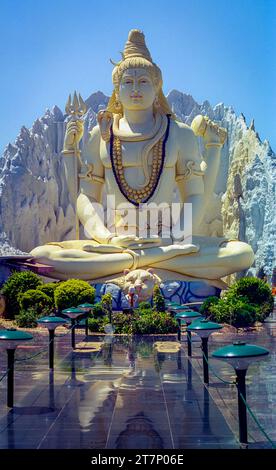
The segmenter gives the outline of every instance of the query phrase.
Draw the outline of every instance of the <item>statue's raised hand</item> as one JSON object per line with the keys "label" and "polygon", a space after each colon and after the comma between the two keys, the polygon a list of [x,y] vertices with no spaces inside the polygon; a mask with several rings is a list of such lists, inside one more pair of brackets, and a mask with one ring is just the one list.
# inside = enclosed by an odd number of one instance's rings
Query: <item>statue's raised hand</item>
{"label": "statue's raised hand", "polygon": [[221,127],[216,123],[212,121],[206,116],[201,115],[197,115],[193,120],[191,124],[191,128],[192,128],[196,136],[204,137],[203,138],[206,144],[217,144],[222,146],[226,140],[227,134],[227,130]]}
{"label": "statue's raised hand", "polygon": [[64,141],[64,150],[70,151],[74,151],[78,146],[79,142],[81,139],[83,135],[84,128],[84,124],[82,120],[70,120],[67,125]]}

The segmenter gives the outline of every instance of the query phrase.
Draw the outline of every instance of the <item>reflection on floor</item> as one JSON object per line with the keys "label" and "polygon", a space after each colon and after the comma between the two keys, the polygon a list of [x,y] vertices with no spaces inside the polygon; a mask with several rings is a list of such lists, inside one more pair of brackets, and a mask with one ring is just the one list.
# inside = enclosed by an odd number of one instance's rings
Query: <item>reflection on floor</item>
{"label": "reflection on floor", "polygon": [[[179,347],[175,337],[168,340],[156,337],[149,337],[138,340],[122,337],[91,337],[84,341],[82,336],[77,336],[82,342],[74,352],[70,350],[70,341],[67,337],[56,340],[55,373],[49,373],[46,353],[30,361],[16,363],[15,374],[15,407],[11,410],[6,407],[6,380],[0,382],[0,448],[19,448],[56,449],[60,448],[113,449],[166,449],[205,448],[238,448],[237,440],[207,388],[203,385],[198,364],[188,361],[186,354],[186,343]],[[26,347],[16,353],[17,359],[29,355],[31,351]],[[41,349],[42,340],[46,344],[46,337],[37,338],[36,346],[31,353]],[[198,342],[194,347],[195,362],[200,350]],[[1,371],[5,371],[5,357],[1,354]],[[214,343],[213,348],[219,346]]]}

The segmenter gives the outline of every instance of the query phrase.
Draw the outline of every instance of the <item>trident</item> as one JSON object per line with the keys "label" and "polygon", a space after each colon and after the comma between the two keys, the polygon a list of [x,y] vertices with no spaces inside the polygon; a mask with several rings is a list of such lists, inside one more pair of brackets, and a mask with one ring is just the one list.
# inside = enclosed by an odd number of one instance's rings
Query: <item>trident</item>
{"label": "trident", "polygon": [[[86,105],[82,98],[80,93],[78,97],[76,91],[74,93],[73,102],[71,98],[71,94],[69,94],[68,100],[65,108],[66,114],[70,116],[70,122],[74,121],[76,122],[81,119],[87,110]],[[76,226],[76,239],[79,239],[79,219],[77,213],[77,201],[79,186],[78,169],[78,165],[82,164],[80,155],[79,144],[74,140],[74,161],[75,183],[76,195],[75,208],[76,222],[75,220]]]}

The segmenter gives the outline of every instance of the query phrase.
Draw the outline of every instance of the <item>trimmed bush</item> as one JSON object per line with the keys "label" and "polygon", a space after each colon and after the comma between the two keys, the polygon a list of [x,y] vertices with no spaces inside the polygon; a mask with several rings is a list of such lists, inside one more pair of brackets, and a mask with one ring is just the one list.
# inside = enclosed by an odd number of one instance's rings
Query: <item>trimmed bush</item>
{"label": "trimmed bush", "polygon": [[24,293],[20,294],[18,298],[20,307],[20,310],[25,310],[25,311],[31,308],[39,314],[46,308],[50,309],[52,306],[52,301],[50,297],[43,292],[38,289],[30,289]]}
{"label": "trimmed bush", "polygon": [[25,328],[33,328],[37,327],[37,313],[35,309],[31,308],[27,309],[29,310],[22,310],[19,315],[15,315],[15,320],[18,327]]}
{"label": "trimmed bush", "polygon": [[20,308],[19,301],[19,295],[31,289],[35,289],[42,285],[42,281],[38,275],[30,271],[24,271],[22,272],[14,272],[8,279],[4,284],[1,293],[5,296],[6,302],[6,306],[7,318],[13,319],[15,315],[19,312]]}
{"label": "trimmed bush", "polygon": [[58,309],[61,310],[72,307],[76,307],[81,304],[86,302],[89,303],[94,303],[95,293],[95,288],[89,285],[89,283],[85,281],[76,279],[71,279],[67,281],[61,282],[55,290],[54,294],[55,304]]}
{"label": "trimmed bush", "polygon": [[271,304],[271,312],[273,309],[273,298],[270,286],[266,282],[261,279],[256,278],[252,277],[245,277],[240,279],[231,286],[228,291],[226,295],[231,294],[238,296],[247,297],[248,302],[252,304],[261,305],[267,302]]}
{"label": "trimmed bush", "polygon": [[39,290],[44,293],[50,298],[52,303],[52,307],[54,307],[55,306],[54,293],[56,289],[61,283],[59,282],[48,282],[50,283],[46,283],[41,286],[39,286]]}
{"label": "trimmed bush", "polygon": [[213,303],[210,307],[210,320],[221,323],[227,323],[236,327],[243,326],[247,326],[251,325],[255,322],[256,318],[256,309],[243,298],[236,298],[234,303],[232,302],[224,298],[225,299],[220,299],[218,303]]}
{"label": "trimmed bush", "polygon": [[273,309],[273,297],[269,285],[261,279],[255,278],[241,278],[231,286],[225,294],[223,298],[219,299],[215,297],[209,297],[204,303],[201,308],[201,312],[208,316],[211,320],[223,323],[228,323],[237,327],[244,327],[252,325],[257,321],[263,322]]}
{"label": "trimmed bush", "polygon": [[261,306],[255,305],[256,311],[256,320],[260,322],[263,322],[270,314],[273,310],[273,306],[271,306],[271,302],[269,300],[268,302],[264,302]]}
{"label": "trimmed bush", "polygon": [[166,305],[165,300],[161,292],[161,290],[159,286],[157,285],[155,285],[153,289],[153,301],[154,309],[158,312],[165,312],[166,308]]}
{"label": "trimmed bush", "polygon": [[200,307],[199,312],[206,317],[208,317],[212,315],[211,310],[212,306],[218,303],[220,299],[216,296],[209,296]]}

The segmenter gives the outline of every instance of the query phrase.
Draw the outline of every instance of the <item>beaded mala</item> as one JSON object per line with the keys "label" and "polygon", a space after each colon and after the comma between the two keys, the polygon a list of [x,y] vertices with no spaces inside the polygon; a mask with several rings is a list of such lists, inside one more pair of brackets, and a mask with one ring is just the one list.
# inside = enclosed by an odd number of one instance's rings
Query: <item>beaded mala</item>
{"label": "beaded mala", "polygon": [[169,135],[170,121],[170,115],[167,115],[167,126],[165,134],[153,147],[153,151],[152,172],[148,184],[142,188],[138,189],[131,188],[127,182],[124,175],[124,171],[122,163],[122,148],[120,138],[113,135],[112,125],[110,131],[110,156],[113,173],[119,188],[121,192],[128,201],[138,207],[140,203],[145,203],[151,198],[155,191],[159,182],[163,170],[165,158],[165,146]]}

